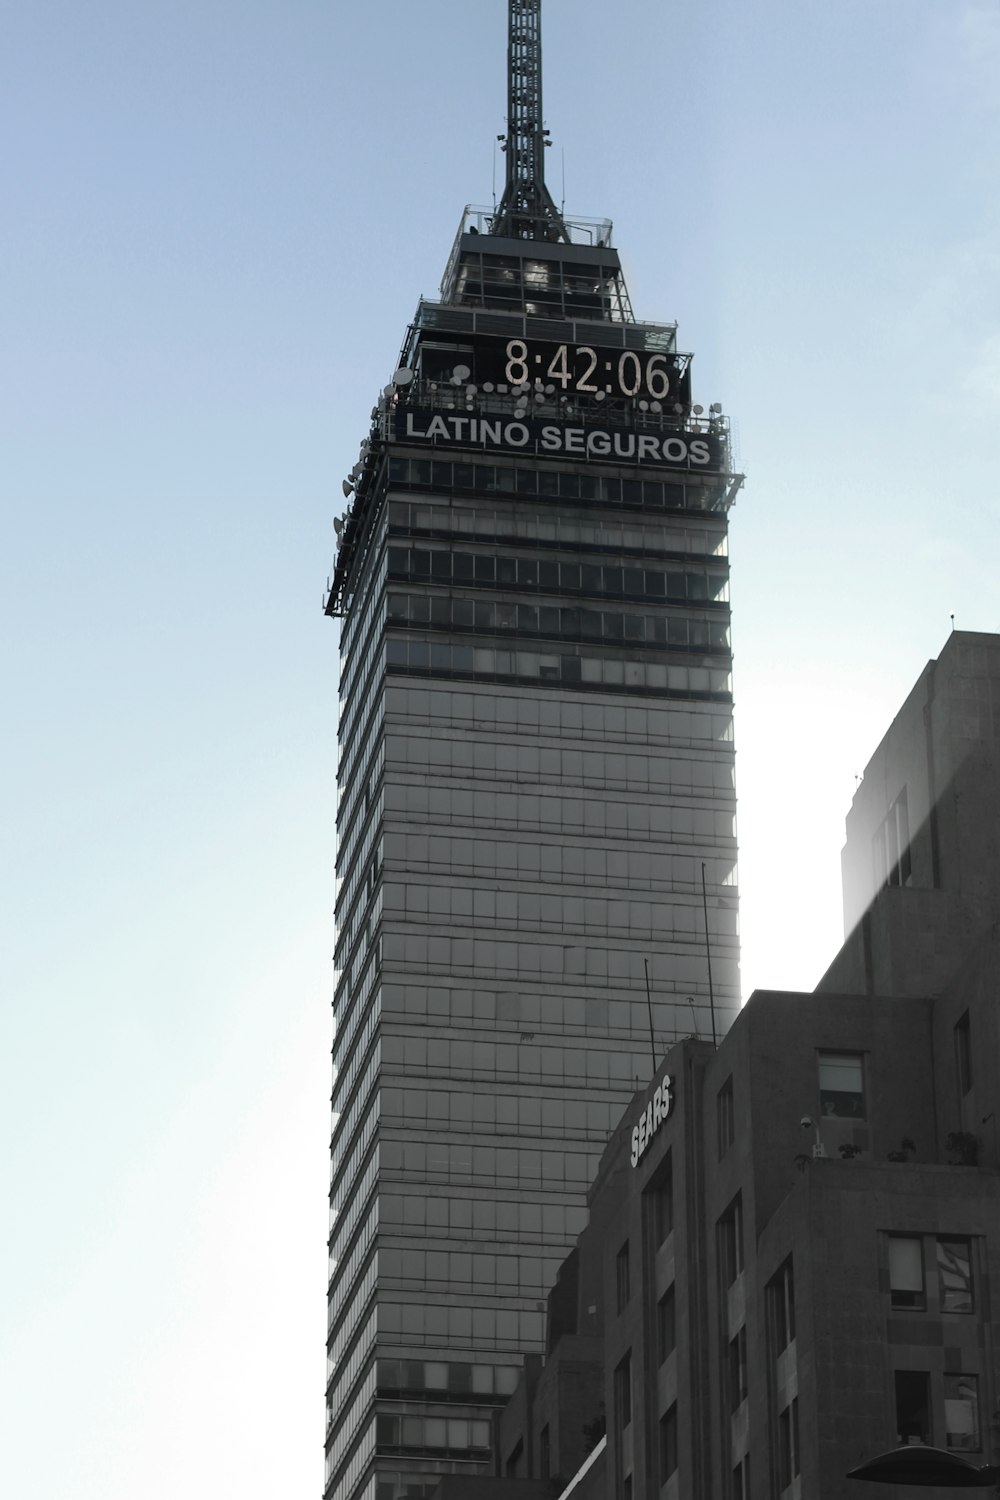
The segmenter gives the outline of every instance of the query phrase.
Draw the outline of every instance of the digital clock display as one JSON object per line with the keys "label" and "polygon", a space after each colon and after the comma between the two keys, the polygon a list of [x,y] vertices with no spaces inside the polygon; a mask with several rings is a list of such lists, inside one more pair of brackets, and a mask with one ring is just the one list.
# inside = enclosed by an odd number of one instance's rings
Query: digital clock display
{"label": "digital clock display", "polygon": [[477,339],[475,345],[461,356],[471,365],[473,382],[485,389],[550,388],[558,396],[656,401],[669,408],[690,403],[690,384],[686,359],[661,352],[608,346],[546,342],[517,337],[508,339]]}

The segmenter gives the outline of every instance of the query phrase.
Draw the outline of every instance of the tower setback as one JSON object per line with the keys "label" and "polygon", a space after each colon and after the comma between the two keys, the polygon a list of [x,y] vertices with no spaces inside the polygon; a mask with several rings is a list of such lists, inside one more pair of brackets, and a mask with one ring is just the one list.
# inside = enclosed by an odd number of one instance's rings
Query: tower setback
{"label": "tower setback", "polygon": [[358,458],[326,609],[342,622],[327,1418],[327,1499],[399,1500],[429,1493],[441,1472],[480,1473],[489,1462],[491,1416],[515,1387],[523,1352],[543,1348],[546,1293],[586,1218],[585,1192],[624,1106],[677,1034],[724,1032],[739,1006],[735,814],[727,516],[736,489],[725,418],[691,404],[690,357],[678,351],[675,324],[635,321],[608,223],[566,222],[543,185],[539,0],[510,0],[508,184],[496,210],[466,210],[437,301],[421,301]]}

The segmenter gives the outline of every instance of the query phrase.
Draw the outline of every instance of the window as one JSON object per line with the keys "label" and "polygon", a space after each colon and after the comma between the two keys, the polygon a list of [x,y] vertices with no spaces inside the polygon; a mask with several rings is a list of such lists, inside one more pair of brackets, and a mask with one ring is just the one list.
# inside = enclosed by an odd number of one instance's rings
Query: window
{"label": "window", "polygon": [[644,1195],[646,1207],[646,1218],[654,1252],[663,1244],[673,1230],[673,1204],[672,1157],[669,1149]]}
{"label": "window", "polygon": [[963,1096],[969,1092],[972,1086],[971,1042],[969,1014],[967,1010],[956,1024],[954,1030],[957,1072],[959,1092]]}
{"label": "window", "polygon": [[917,1237],[891,1236],[888,1241],[890,1302],[893,1308],[926,1309],[926,1298],[923,1267],[923,1251],[922,1240]]}
{"label": "window", "polygon": [[717,1094],[717,1131],[718,1157],[720,1161],[734,1142],[735,1136],[733,1080],[729,1077]]}
{"label": "window", "polygon": [[897,1370],[894,1375],[897,1430],[897,1440],[901,1445],[915,1442],[926,1444],[932,1443],[930,1417],[929,1372]]}
{"label": "window", "polygon": [[623,1311],[630,1298],[630,1268],[629,1245],[627,1240],[619,1251],[616,1260],[616,1282],[617,1310],[619,1314]]}
{"label": "window", "polygon": [[793,1263],[789,1257],[767,1287],[773,1343],[773,1351],[776,1356],[795,1338],[795,1317]]}
{"label": "window", "polygon": [[616,1368],[614,1374],[614,1398],[616,1433],[621,1434],[631,1421],[631,1357],[629,1352]]}
{"label": "window", "polygon": [[824,1116],[865,1119],[865,1105],[863,1058],[862,1054],[821,1052],[819,1056],[819,1080],[821,1111]]}
{"label": "window", "polygon": [[793,1480],[800,1472],[799,1447],[798,1412],[797,1397],[779,1414],[778,1425],[779,1455],[779,1479],[780,1489],[784,1490],[790,1486]]}
{"label": "window", "polygon": [[743,1269],[743,1227],[741,1198],[738,1194],[718,1223],[717,1230],[719,1265],[723,1288],[727,1288],[733,1284]]}
{"label": "window", "polygon": [[979,1414],[978,1377],[964,1374],[950,1375],[944,1375],[944,1398],[946,1443],[948,1448],[976,1451],[981,1449]]}
{"label": "window", "polygon": [[657,1305],[657,1345],[658,1363],[662,1365],[675,1348],[676,1342],[676,1307],[675,1290],[672,1285],[660,1299]]}
{"label": "window", "polygon": [[936,1254],[939,1304],[941,1312],[970,1313],[974,1308],[972,1270],[971,1243],[968,1239],[948,1238],[938,1238],[936,1242]]}
{"label": "window", "polygon": [[678,1465],[678,1431],[677,1406],[675,1402],[659,1420],[659,1478],[661,1486],[676,1472]]}
{"label": "window", "polygon": [[746,1398],[748,1393],[747,1374],[747,1349],[746,1330],[743,1326],[730,1342],[728,1352],[728,1378],[730,1405],[730,1410],[735,1411]]}
{"label": "window", "polygon": [[876,890],[885,886],[910,886],[912,878],[909,838],[907,795],[905,787],[891,806],[888,813],[874,836],[873,844]]}
{"label": "window", "polygon": [[734,1467],[732,1475],[732,1500],[750,1500],[749,1454],[745,1454],[740,1463]]}

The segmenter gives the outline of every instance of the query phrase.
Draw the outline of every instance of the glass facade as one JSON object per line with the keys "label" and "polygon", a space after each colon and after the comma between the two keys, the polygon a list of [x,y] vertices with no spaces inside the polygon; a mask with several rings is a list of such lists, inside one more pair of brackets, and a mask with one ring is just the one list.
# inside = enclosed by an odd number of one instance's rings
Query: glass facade
{"label": "glass facade", "polygon": [[[443,429],[442,452],[420,446],[429,425],[404,422],[407,400],[442,412],[478,399],[475,313],[461,311],[461,275],[448,304],[422,304],[404,350],[404,375],[374,411],[327,608],[342,618],[334,1076],[331,1159],[327,1425],[327,1500],[400,1500],[429,1493],[441,1472],[484,1473],[489,1461],[490,1415],[510,1394],[523,1353],[544,1348],[545,1297],[586,1218],[586,1191],[623,1106],[652,1073],[650,1011],[657,1059],[678,1034],[712,1035],[702,883],[706,896],[717,1029],[725,1031],[739,1004],[734,771],[727,543],[730,474],[591,460],[576,450],[551,456],[572,364],[562,353],[563,390],[537,388],[532,415],[554,421],[520,452],[491,453],[474,423]],[[543,334],[591,354],[607,333],[545,322]],[[603,427],[635,428],[637,404],[601,407]],[[532,317],[517,315],[517,367],[531,363]],[[647,347],[672,349],[673,327],[646,328]],[[680,432],[697,419],[676,412],[655,419]],[[517,406],[510,442],[534,432]],[[420,384],[421,361],[453,379]]]}

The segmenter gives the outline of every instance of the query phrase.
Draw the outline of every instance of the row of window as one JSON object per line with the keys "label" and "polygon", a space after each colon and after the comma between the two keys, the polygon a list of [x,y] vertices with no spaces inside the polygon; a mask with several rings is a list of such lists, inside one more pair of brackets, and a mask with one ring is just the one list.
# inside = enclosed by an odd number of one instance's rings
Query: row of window
{"label": "row of window", "polygon": [[[674,860],[682,873],[662,891],[658,901],[625,900],[626,888],[616,887],[585,896],[586,882],[579,883],[580,894],[546,895],[539,891],[491,891],[448,885],[441,887],[409,887],[389,876],[383,894],[386,915],[416,925],[449,926],[458,931],[468,927],[523,933],[526,938],[533,933],[586,936],[617,935],[649,941],[656,937],[667,942],[675,937],[690,943],[702,929],[695,900],[697,886],[695,877],[684,878],[684,868],[693,866],[694,861],[686,857]],[[737,938],[737,918],[734,910],[722,909],[713,914],[713,935],[718,938]],[[466,876],[470,881],[490,878],[479,865]],[[563,972],[562,955],[556,956],[549,972]],[[542,884],[550,878],[536,873],[522,878]],[[448,869],[452,879],[461,879],[460,866]],[[686,906],[670,898],[684,894],[689,898]],[[497,878],[514,881],[513,873]],[[635,966],[625,963],[626,974]]]}
{"label": "row of window", "polygon": [[417,1393],[434,1397],[447,1396],[466,1400],[499,1397],[508,1398],[513,1392],[521,1375],[518,1365],[473,1364],[454,1362],[383,1359],[377,1361],[377,1383],[380,1397],[402,1397]]}
{"label": "row of window", "polygon": [[[452,1073],[464,1086],[450,1090],[411,1087],[394,1089],[392,1076],[387,1070],[381,1093],[383,1121],[397,1117],[413,1127],[430,1121],[432,1127],[457,1134],[474,1130],[477,1139],[496,1131],[503,1135],[519,1134],[537,1141],[539,1134],[564,1142],[575,1136],[605,1143],[622,1113],[617,1103],[598,1097],[567,1099],[553,1093],[522,1095],[511,1092],[508,1086],[496,1089],[473,1087],[473,1043],[456,1039],[394,1038],[409,1080],[426,1067],[429,1056],[435,1084],[442,1074]],[[386,1168],[399,1169],[401,1160],[387,1151],[399,1148],[387,1139],[383,1144],[382,1162]],[[632,1076],[615,1080],[626,1087]],[[626,1058],[630,1068],[636,1059]]]}
{"label": "row of window", "polygon": [[[512,836],[497,838],[463,836],[465,831],[439,835],[433,832],[389,833],[384,840],[388,882],[396,868],[414,877],[425,871],[475,878],[578,885],[595,894],[589,899],[629,898],[629,893],[686,890],[700,894],[703,859],[694,854],[660,852],[661,842],[677,821],[694,827],[696,812],[687,808],[685,817],[677,817],[674,807],[649,808],[648,803],[619,801],[603,805],[604,817],[583,821],[588,836],[618,838],[625,848],[589,848],[583,843],[565,848],[546,840]],[[734,819],[731,810],[698,809],[699,840],[706,846],[735,840]],[[413,911],[446,910],[439,884],[407,885],[405,906]],[[498,905],[495,900],[489,907],[476,906],[475,915],[520,920],[521,914],[510,901]],[[710,868],[705,871],[709,890],[729,873],[729,860],[725,860],[720,871]],[[481,897],[514,896],[514,891],[476,891]],[[628,841],[646,840],[652,847],[629,849]],[[543,918],[558,919],[555,908],[540,913]],[[386,909],[396,909],[396,903],[386,899]],[[449,909],[462,911],[451,901]]]}
{"label": "row of window", "polygon": [[489,1456],[491,1424],[488,1420],[387,1415],[379,1414],[376,1418],[376,1443],[379,1453],[407,1452],[413,1455],[425,1454],[475,1458]]}
{"label": "row of window", "polygon": [[728,538],[722,520],[707,527],[676,516],[632,518],[619,513],[608,515],[577,515],[507,502],[491,508],[480,499],[472,506],[448,497],[440,500],[430,497],[417,502],[395,499],[388,502],[388,536],[423,534],[444,539],[474,537],[503,546],[515,540],[545,549],[592,551],[638,556],[685,555],[722,558],[728,555]]}
{"label": "row of window", "polygon": [[[385,810],[390,822],[402,817],[418,837],[420,823],[444,824],[450,838],[462,832],[463,825],[479,829],[510,828],[519,834],[555,830],[581,822],[581,796],[563,797],[555,787],[543,795],[527,786],[511,792],[426,782],[389,785],[385,790]],[[670,758],[659,754],[654,760],[644,752],[631,755],[555,751],[555,757],[579,778],[585,773],[588,788],[619,794],[616,798],[599,800],[618,807],[627,805],[621,794],[640,793],[646,806],[651,784],[664,797],[670,790]],[[735,839],[735,815],[732,809],[707,798],[703,807],[687,801],[659,805],[658,845],[666,834],[672,844]],[[618,852],[591,848],[589,841],[564,851],[564,866],[587,876],[612,872]],[[655,851],[638,850],[635,857],[649,862],[655,858]],[[613,828],[616,816],[628,816],[611,812],[606,820]],[[652,864],[637,880],[650,879]],[[395,857],[391,841],[386,847],[391,859]],[[600,873],[592,861],[600,860]]]}
{"label": "row of window", "polygon": [[527,1202],[509,1197],[473,1197],[466,1191],[450,1197],[440,1190],[430,1197],[422,1189],[409,1193],[384,1193],[381,1203],[381,1221],[388,1231],[399,1224],[411,1229],[467,1231],[464,1238],[481,1236],[485,1238],[508,1237],[511,1242],[556,1245],[571,1244],[587,1224],[587,1210],[575,1196],[568,1202]]}
{"label": "row of window", "polygon": [[[465,1183],[478,1186],[560,1189],[565,1186],[583,1193],[593,1180],[598,1163],[596,1155],[566,1151],[563,1143],[554,1143],[552,1150],[498,1147],[443,1140],[424,1141],[409,1138],[402,1142],[393,1142],[386,1138],[388,1132],[403,1125],[409,1131],[413,1124],[403,1116],[394,1118],[383,1109],[381,1118],[383,1167],[418,1181]],[[398,1163],[393,1169],[390,1164],[393,1157]]]}
{"label": "row of window", "polygon": [[543,1345],[545,1317],[544,1303],[541,1310],[460,1305],[453,1300],[437,1305],[419,1297],[411,1302],[380,1301],[378,1307],[378,1325],[380,1338],[435,1344],[445,1342],[459,1344],[473,1340],[477,1346],[502,1348],[513,1353]]}
{"label": "row of window", "polygon": [[597,658],[430,642],[417,639],[390,639],[386,644],[386,664],[389,671],[493,681],[513,678],[530,686],[540,682],[599,691],[686,697],[710,697],[718,702],[731,699],[732,685],[729,669],[666,664],[660,662]]}
{"label": "row of window", "polygon": [[[419,1112],[415,1120],[444,1128],[450,1123],[461,1129],[473,1090],[494,1082],[507,1089],[521,1078],[528,1088],[535,1088],[540,1074],[552,1089],[566,1085],[580,1089],[609,1086],[623,1091],[632,1090],[649,1069],[649,1051],[583,1045],[571,1046],[543,1034],[523,1033],[515,1040],[509,1033],[501,1040],[468,1041],[460,1039],[442,1039],[435,1051],[437,1057],[446,1051],[448,1062],[441,1065],[441,1074],[449,1074],[456,1081],[450,1089],[441,1087],[442,1081],[435,1068],[433,1086],[420,1091],[408,1090],[410,1105]],[[402,1080],[392,1078],[383,1040],[383,1119],[393,1112],[402,1120],[411,1120],[404,1106],[404,1090],[390,1086]],[[517,1119],[523,1127],[531,1118],[531,1102],[527,1097],[506,1105],[498,1093],[496,1107],[498,1125],[507,1126]],[[405,1061],[398,1065],[405,1075]],[[459,1064],[455,1059],[470,1059]],[[400,1044],[405,1054],[406,1042]]]}
{"label": "row of window", "polygon": [[487,599],[475,600],[440,596],[390,594],[388,602],[388,621],[394,627],[438,628],[474,634],[509,635],[526,638],[643,646],[662,650],[710,652],[729,652],[730,640],[728,623],[662,615],[652,616],[574,607],[539,606]]}
{"label": "row of window", "polygon": [[[474,1025],[477,1032],[494,1025],[505,1028],[518,1024],[526,1035],[541,1030],[558,1033],[565,1049],[597,1032],[626,1041],[641,1033],[644,1021],[649,1026],[646,997],[625,998],[563,993],[546,983],[544,987],[523,985],[504,990],[476,987],[386,983],[381,992],[382,1011],[405,1018],[412,1028],[397,1038],[383,1037],[383,1059],[398,1062],[403,1066],[412,1054],[414,1068],[425,1068],[431,1042],[419,1034],[426,1017],[432,1024],[455,1028],[450,1057],[462,1056],[453,1049],[472,1044],[460,1034]],[[656,1035],[672,1035],[675,1030],[672,1001],[653,1001]],[[580,1128],[573,1101],[566,1101],[566,1131],[570,1133]],[[600,1129],[601,1114],[592,1112],[592,1101],[588,1102],[586,1134]],[[706,1024],[695,1029],[710,1031],[707,1019],[708,995],[692,995],[697,1009],[704,1005]],[[515,1101],[519,1119],[530,1105],[528,1099]],[[650,971],[655,980],[657,968],[655,958]]]}
{"label": "row of window", "polygon": [[[551,1272],[550,1259],[536,1255],[498,1255],[488,1251],[415,1249],[385,1245],[379,1251],[378,1265],[380,1282],[391,1282],[398,1287],[425,1286],[430,1292],[474,1290],[485,1295],[540,1298],[547,1294],[549,1286],[545,1278]],[[471,1368],[467,1366],[455,1366],[459,1371]]]}
{"label": "row of window", "polygon": [[728,602],[728,570],[724,568],[695,568],[679,565],[669,569],[545,559],[389,545],[388,552],[388,579],[499,588],[531,593],[565,594],[666,603],[720,604]]}
{"label": "row of window", "polygon": [[[568,978],[605,983],[609,980],[635,980],[637,974],[635,948],[623,941],[619,947],[578,945],[570,948],[534,943],[489,938],[459,937],[424,932],[386,933],[382,941],[382,960],[385,967],[460,977],[474,973],[488,982],[490,978],[510,978],[529,984],[539,982],[539,974],[561,974]],[[684,950],[670,955],[663,977],[670,980],[672,992],[697,996],[704,993],[705,975],[704,957],[692,942],[679,945]],[[740,992],[734,958],[721,953],[717,964],[713,955],[717,999],[724,1005]]]}
{"label": "row of window", "polygon": [[387,759],[394,764],[406,759],[406,747],[422,723],[436,731],[443,725],[496,738],[499,752],[518,755],[532,747],[523,740],[523,730],[534,730],[539,736],[580,740],[579,751],[586,753],[589,740],[598,751],[616,743],[631,751],[696,749],[700,752],[719,751],[732,755],[733,725],[731,713],[703,703],[669,705],[605,703],[570,698],[562,699],[500,691],[484,695],[450,684],[415,685],[399,683],[386,688],[386,708],[390,723],[406,725],[406,735],[395,733],[387,743]]}
{"label": "row of window", "polygon": [[[464,780],[518,782],[518,790],[507,793],[487,786],[473,788],[476,817],[518,825],[521,806],[528,821],[541,819],[541,804],[532,800],[534,784],[545,788],[545,799],[563,797],[574,788],[587,793],[603,785],[599,754],[570,746],[507,742],[494,739],[486,726],[477,725],[475,730],[450,736],[431,731],[419,735],[415,726],[405,738],[390,730],[387,734],[387,759],[394,770],[443,779],[448,775]],[[701,747],[673,743],[640,745],[628,756],[619,757],[629,793],[649,790],[660,795],[647,827],[655,835],[701,831],[684,825],[681,798],[694,797],[719,802],[712,794],[723,793],[726,813],[733,817],[734,765],[729,745]],[[560,811],[560,823],[584,825],[582,806],[609,806],[608,814],[595,814],[586,820],[588,831],[605,825],[636,833],[635,808],[649,805],[646,797],[595,798],[580,796],[566,800],[567,811]],[[401,811],[388,797],[393,788],[387,788],[387,809]]]}
{"label": "row of window", "polygon": [[389,460],[389,484],[437,488],[447,492],[457,489],[485,494],[531,495],[596,504],[620,504],[638,509],[724,510],[726,485],[717,479],[701,483],[615,477],[606,473],[564,471],[535,465],[515,466],[415,457],[394,457]]}

